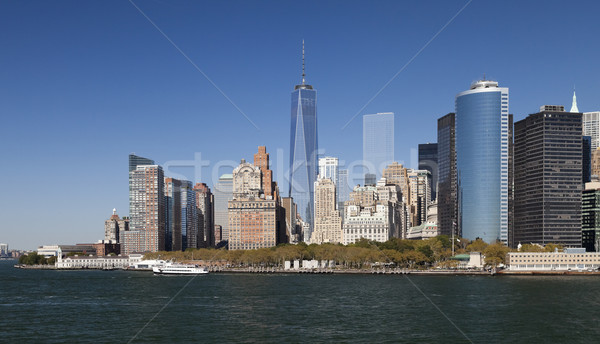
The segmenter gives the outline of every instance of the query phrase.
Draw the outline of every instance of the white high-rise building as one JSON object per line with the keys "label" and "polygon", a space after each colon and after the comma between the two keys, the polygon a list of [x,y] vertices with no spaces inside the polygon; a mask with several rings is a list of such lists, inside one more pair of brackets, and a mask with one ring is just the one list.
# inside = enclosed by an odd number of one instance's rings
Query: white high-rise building
{"label": "white high-rise building", "polygon": [[1,245],[0,243],[0,256],[7,256],[9,255],[8,244],[6,244],[2,243]]}
{"label": "white high-rise building", "polygon": [[412,218],[411,219],[413,226],[418,226],[426,221],[427,213],[427,208],[431,201],[431,173],[426,170],[409,170],[408,173],[410,196],[410,202]]}
{"label": "white high-rise building", "polygon": [[593,112],[584,112],[582,118],[583,136],[591,136],[591,150],[593,151],[600,147],[600,111]]}
{"label": "white high-rise building", "polygon": [[318,166],[319,164],[319,178],[328,178],[332,180],[334,184],[337,184],[338,176],[338,170],[339,162],[338,158],[334,157],[324,157],[319,159]]}

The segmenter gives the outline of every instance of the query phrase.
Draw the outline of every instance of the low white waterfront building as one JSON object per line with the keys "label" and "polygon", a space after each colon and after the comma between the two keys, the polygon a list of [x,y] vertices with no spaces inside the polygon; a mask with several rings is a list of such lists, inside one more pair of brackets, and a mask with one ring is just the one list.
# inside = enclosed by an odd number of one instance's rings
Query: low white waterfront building
{"label": "low white waterfront building", "polygon": [[600,267],[600,252],[585,252],[585,248],[567,248],[562,252],[509,252],[507,256],[507,269],[514,271],[547,271],[588,270],[590,269],[595,270]]}
{"label": "low white waterfront building", "polygon": [[57,255],[57,261],[55,264],[56,268],[63,269],[119,269],[126,268],[142,260],[143,255],[139,254],[132,254],[128,256],[124,255],[112,256],[97,256],[93,255],[85,256],[69,256],[65,258],[62,258],[62,254]]}

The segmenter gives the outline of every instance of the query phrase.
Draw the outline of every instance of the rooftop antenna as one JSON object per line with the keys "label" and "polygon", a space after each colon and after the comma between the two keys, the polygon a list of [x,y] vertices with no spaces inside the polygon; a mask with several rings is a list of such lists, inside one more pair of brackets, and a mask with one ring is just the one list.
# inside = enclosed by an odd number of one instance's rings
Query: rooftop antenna
{"label": "rooftop antenna", "polygon": [[302,40],[302,85],[305,85],[305,55],[304,44],[304,40]]}

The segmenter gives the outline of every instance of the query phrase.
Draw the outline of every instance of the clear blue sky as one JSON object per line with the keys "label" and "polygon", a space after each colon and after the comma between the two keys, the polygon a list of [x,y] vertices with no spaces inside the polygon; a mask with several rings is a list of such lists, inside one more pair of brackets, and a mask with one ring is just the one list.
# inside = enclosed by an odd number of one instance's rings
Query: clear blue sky
{"label": "clear blue sky", "polygon": [[[115,206],[121,216],[128,214],[127,154],[134,152],[163,164],[192,160],[197,152],[212,165],[201,170],[201,179],[211,186],[218,175],[211,170],[219,161],[251,159],[258,145],[266,145],[272,156],[274,170],[285,196],[288,187],[283,175],[289,156],[290,93],[300,80],[300,40],[306,40],[307,81],[318,90],[319,144],[325,154],[336,156],[349,163],[362,157],[362,114],[395,111],[396,159],[411,165],[411,153],[419,143],[436,142],[436,119],[454,109],[454,96],[484,74],[510,89],[510,109],[518,121],[544,104],[563,104],[570,107],[573,86],[576,84],[580,111],[600,110],[598,2],[536,1],[472,1],[344,131],[342,126],[465,5],[468,1],[342,1],[258,2],[139,1],[135,2],[259,128],[253,126],[172,46],[128,0],[96,1],[0,1],[0,83],[1,145],[0,240],[12,248],[31,249],[43,244],[92,242],[103,238],[103,223]],[[195,178],[192,168],[170,168],[170,173]]]}

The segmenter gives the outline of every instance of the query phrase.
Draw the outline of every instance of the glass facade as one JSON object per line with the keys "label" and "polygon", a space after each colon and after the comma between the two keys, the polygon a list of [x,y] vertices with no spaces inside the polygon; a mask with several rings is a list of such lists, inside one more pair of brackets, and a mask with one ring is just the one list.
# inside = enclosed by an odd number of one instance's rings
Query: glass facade
{"label": "glass facade", "polygon": [[382,171],[390,164],[394,161],[394,113],[378,113],[363,116],[363,153],[364,173],[376,174],[376,180],[382,177]]}
{"label": "glass facade", "polygon": [[582,201],[582,247],[586,248],[586,252],[600,252],[600,190],[595,188],[590,189],[583,190]]}
{"label": "glass facade", "polygon": [[165,207],[166,211],[165,220],[166,224],[165,241],[165,251],[178,251],[182,249],[181,242],[181,190],[180,192],[181,183],[179,180],[171,178],[165,178],[165,190],[164,194],[165,198]]}
{"label": "glass facade", "polygon": [[189,248],[197,248],[197,226],[198,220],[195,191],[193,189],[193,184],[191,181],[183,180],[181,182],[181,236],[182,250]]}
{"label": "glass facade", "polygon": [[583,128],[583,136],[591,136],[591,151],[596,150],[600,145],[600,112],[596,111],[597,112],[587,112],[583,113],[582,117],[583,123],[582,122]]}
{"label": "glass facade", "polygon": [[455,140],[455,113],[450,113],[438,119],[438,195],[438,226],[440,234],[451,236],[453,232],[458,236],[457,227],[457,206],[456,202],[457,194],[456,167]]}
{"label": "glass facade", "polygon": [[458,223],[463,237],[473,240],[479,237],[490,244],[498,239],[508,245],[508,169],[509,147],[508,88],[499,88],[497,82],[489,81],[480,81],[473,84],[470,90],[459,93],[456,98],[456,149],[458,192]]}
{"label": "glass facade", "polygon": [[582,147],[583,153],[582,151],[583,156],[582,160],[583,166],[582,175],[582,179],[583,183],[591,182],[591,171],[592,149],[591,151],[592,140],[591,136],[582,136]]}
{"label": "glass facade", "polygon": [[135,154],[130,154],[129,157],[129,172],[136,170],[137,166],[140,165],[153,165],[155,164],[153,160],[134,155]]}
{"label": "glass facade", "polygon": [[436,199],[437,188],[438,178],[438,143],[428,143],[426,144],[419,144],[418,149],[418,159],[419,161],[418,166],[419,170],[428,170],[431,174],[431,199],[434,200]]}
{"label": "glass facade", "polygon": [[[317,131],[317,92],[309,85],[297,85],[291,96],[291,118],[289,196],[293,198],[297,205],[298,212],[304,221],[310,224],[312,229],[314,211],[314,192],[313,187],[317,177],[318,170],[317,159],[318,144]],[[310,238],[310,232],[306,237]]]}
{"label": "glass facade", "polygon": [[228,201],[233,199],[233,174],[225,174],[220,177],[214,189],[214,219],[215,225],[220,225],[222,232],[222,240],[229,240],[228,221]]}

